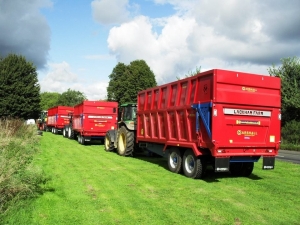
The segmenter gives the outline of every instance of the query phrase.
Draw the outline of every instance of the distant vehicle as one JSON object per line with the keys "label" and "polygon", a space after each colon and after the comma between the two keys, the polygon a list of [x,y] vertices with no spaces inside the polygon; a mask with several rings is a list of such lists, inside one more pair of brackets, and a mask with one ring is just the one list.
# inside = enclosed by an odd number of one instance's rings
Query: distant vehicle
{"label": "distant vehicle", "polygon": [[63,136],[72,139],[77,139],[80,144],[84,144],[93,140],[99,140],[103,141],[105,137],[107,130],[111,129],[115,129],[117,125],[117,112],[118,102],[90,101],[86,100],[81,103],[75,106],[74,107],[74,112],[70,114],[70,120],[69,124],[64,126]]}
{"label": "distant vehicle", "polygon": [[47,121],[48,111],[44,110],[40,112],[40,115],[37,121],[37,129],[42,131],[46,131],[47,129]]}
{"label": "distant vehicle", "polygon": [[75,110],[74,109],[73,107],[65,106],[56,106],[49,109],[48,110],[48,115],[46,123],[47,128],[46,126],[47,131],[51,131],[53,134],[57,134],[62,132],[65,125],[69,124],[69,113],[71,113]]}
{"label": "distant vehicle", "polygon": [[30,119],[26,120],[26,125],[35,125],[35,120],[33,119]]}

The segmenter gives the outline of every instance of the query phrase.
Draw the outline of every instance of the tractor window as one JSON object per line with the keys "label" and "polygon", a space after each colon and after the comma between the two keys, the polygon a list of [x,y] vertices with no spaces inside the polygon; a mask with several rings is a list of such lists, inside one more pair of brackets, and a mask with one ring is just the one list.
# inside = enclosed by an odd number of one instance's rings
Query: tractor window
{"label": "tractor window", "polygon": [[136,107],[132,107],[132,116],[133,120],[136,119],[136,114],[137,108]]}
{"label": "tractor window", "polygon": [[131,115],[132,117],[131,112],[131,107],[128,107],[124,108],[124,120],[132,120]]}

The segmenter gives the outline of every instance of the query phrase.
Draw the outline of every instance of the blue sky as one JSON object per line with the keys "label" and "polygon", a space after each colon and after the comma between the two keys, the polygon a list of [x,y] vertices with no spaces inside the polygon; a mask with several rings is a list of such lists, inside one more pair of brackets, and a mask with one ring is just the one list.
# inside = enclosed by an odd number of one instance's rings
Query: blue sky
{"label": "blue sky", "polygon": [[281,57],[300,56],[300,31],[298,27],[300,23],[300,0],[290,0],[286,2],[278,0],[227,0],[94,0],[33,0],[29,1],[17,0],[0,0],[0,56],[4,56],[10,53],[23,54],[37,66],[41,90],[51,92],[64,92],[69,88],[83,92],[90,100],[104,99],[106,95],[106,90],[109,80],[109,74],[119,61],[127,64],[136,59],[144,59],[153,71],[159,84],[173,81],[200,66],[202,71],[214,68],[243,71],[268,75],[267,69],[273,64],[279,65]]}

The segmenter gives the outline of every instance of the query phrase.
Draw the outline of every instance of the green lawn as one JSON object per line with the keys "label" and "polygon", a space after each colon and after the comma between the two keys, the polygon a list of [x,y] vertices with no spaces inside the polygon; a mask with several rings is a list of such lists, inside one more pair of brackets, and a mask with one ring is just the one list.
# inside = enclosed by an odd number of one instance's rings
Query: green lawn
{"label": "green lawn", "polygon": [[275,170],[271,171],[261,170],[261,162],[256,164],[253,174],[248,178],[234,178],[227,174],[210,174],[203,180],[194,180],[168,171],[166,161],[160,158],[142,157],[133,158],[129,157],[121,157],[114,153],[105,152],[103,145],[82,146],[76,142],[51,133],[44,133],[41,142],[41,153],[35,158],[35,163],[42,166],[47,176],[52,178],[44,186],[45,192],[35,199],[26,201],[19,207],[9,213],[5,224],[52,224],[56,225],[65,224],[153,224],[157,225],[166,224],[232,224],[236,225],[249,224],[300,224],[300,165],[277,161]]}

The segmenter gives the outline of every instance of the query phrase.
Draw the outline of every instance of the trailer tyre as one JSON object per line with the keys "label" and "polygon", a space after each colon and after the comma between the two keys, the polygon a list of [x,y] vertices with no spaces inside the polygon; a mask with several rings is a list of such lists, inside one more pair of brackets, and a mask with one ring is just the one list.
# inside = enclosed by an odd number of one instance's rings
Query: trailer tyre
{"label": "trailer tyre", "polygon": [[67,136],[67,127],[66,125],[63,129],[63,137],[67,138],[68,134]]}
{"label": "trailer tyre", "polygon": [[85,143],[84,137],[81,135],[77,135],[78,143],[84,145]]}
{"label": "trailer tyre", "polygon": [[117,151],[119,155],[124,156],[132,155],[134,150],[134,132],[129,131],[123,126],[118,130],[117,145]]}
{"label": "trailer tyre", "polygon": [[241,163],[231,163],[230,166],[230,172],[233,176],[240,177],[249,177],[251,174],[253,170],[254,166],[254,162],[243,162]]}
{"label": "trailer tyre", "polygon": [[71,126],[69,126],[68,133],[68,138],[70,139],[74,139],[74,131]]}
{"label": "trailer tyre", "polygon": [[251,175],[254,167],[254,162],[241,162],[237,163],[231,163],[230,166],[230,171],[233,176],[242,176],[247,177]]}
{"label": "trailer tyre", "polygon": [[111,142],[111,137],[109,132],[107,132],[105,137],[104,146],[105,151],[110,152],[114,150],[114,143]]}
{"label": "trailer tyre", "polygon": [[47,125],[44,123],[43,122],[42,129],[44,131],[48,131]]}
{"label": "trailer tyre", "polygon": [[168,157],[168,167],[171,172],[176,173],[181,173],[182,171],[182,155],[179,149],[177,148],[172,148],[169,150]]}
{"label": "trailer tyre", "polygon": [[197,179],[202,177],[204,172],[204,168],[203,163],[201,158],[198,158],[196,157],[191,149],[187,149],[189,150],[186,150],[183,156],[183,171],[185,175],[186,176],[190,178]]}

